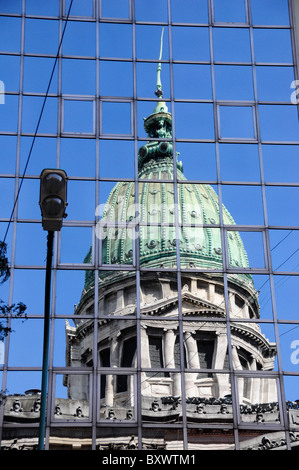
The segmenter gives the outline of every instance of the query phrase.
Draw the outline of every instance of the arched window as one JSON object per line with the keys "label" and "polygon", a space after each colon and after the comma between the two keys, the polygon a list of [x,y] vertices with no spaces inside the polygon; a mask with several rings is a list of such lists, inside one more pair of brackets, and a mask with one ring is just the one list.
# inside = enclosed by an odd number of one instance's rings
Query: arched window
{"label": "arched window", "polygon": [[[110,348],[106,348],[102,350],[101,350],[99,354],[100,358],[100,365],[103,367],[110,367]],[[100,397],[103,398],[105,397],[106,381],[106,375],[104,374],[103,373],[101,377],[100,390]]]}
{"label": "arched window", "polygon": [[[131,367],[132,365],[136,350],[136,337],[132,337],[123,341],[122,354],[121,360],[120,367]],[[117,375],[117,387],[116,392],[119,393],[123,392],[128,390],[128,375]]]}

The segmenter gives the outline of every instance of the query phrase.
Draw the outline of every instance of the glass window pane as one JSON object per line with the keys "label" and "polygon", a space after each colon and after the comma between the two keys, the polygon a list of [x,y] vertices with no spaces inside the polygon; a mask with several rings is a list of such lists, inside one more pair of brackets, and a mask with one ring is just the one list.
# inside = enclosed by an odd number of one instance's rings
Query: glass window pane
{"label": "glass window pane", "polygon": [[[85,277],[89,272],[92,273],[92,271],[84,270],[67,270],[63,269],[57,271],[56,280],[55,314],[60,316],[73,315],[76,307],[79,303],[84,287],[85,281]],[[88,252],[88,245],[86,247]]]}
{"label": "glass window pane", "polygon": [[[40,224],[18,223],[17,228],[16,255],[15,263],[19,265],[28,265],[45,266],[45,243],[43,235]],[[31,243],[34,239],[34,250],[30,250],[26,249]]]}
{"label": "glass window pane", "polygon": [[15,195],[14,197],[14,179],[10,178],[1,178],[0,181],[1,185],[0,186],[0,196],[2,201],[5,201],[5,204],[2,204],[1,211],[1,217],[4,218],[10,218],[13,207]]}
{"label": "glass window pane", "polygon": [[[275,299],[277,314],[277,318],[281,320],[294,320],[298,321],[298,318],[296,314],[296,293],[299,286],[299,279],[298,275],[280,275],[278,274],[274,276],[274,285]],[[296,333],[298,334],[298,330]]]}
{"label": "glass window pane", "polygon": [[267,203],[268,219],[270,225],[291,226],[297,225],[299,207],[298,204],[299,192],[299,188],[295,187],[272,187],[268,186],[270,187],[266,187],[266,195]]}
{"label": "glass window pane", "polygon": [[272,266],[274,270],[293,272],[298,272],[299,268],[298,259],[298,253],[297,251],[299,239],[299,230],[269,230],[270,246],[272,262]]}
{"label": "glass window pane", "polygon": [[119,102],[102,102],[102,134],[131,134],[132,131],[131,126],[131,103]]}
{"label": "glass window pane", "polygon": [[[186,230],[188,227],[192,228],[198,225],[212,225],[219,224],[219,216],[218,211],[214,209],[218,202],[217,187],[209,185],[183,183],[179,185],[178,192],[181,204],[178,208],[178,213],[179,221],[182,225],[186,224]],[[219,233],[215,229],[214,236],[217,237],[217,243],[220,243]],[[196,235],[197,226],[194,233],[185,239],[188,244],[188,239]],[[209,231],[213,229],[209,227]]]}
{"label": "glass window pane", "polygon": [[43,109],[44,98],[36,96],[23,96],[22,121],[22,131],[25,133],[35,133],[42,110],[43,110],[42,116],[39,125],[38,132],[41,133],[48,133],[46,134],[56,133],[57,129],[57,98],[47,97],[44,108]]}
{"label": "glass window pane", "polygon": [[272,294],[269,276],[268,275],[252,274],[252,278],[255,289],[258,294],[258,303],[260,307],[260,317],[263,319],[269,319],[273,320]]}
{"label": "glass window pane", "polygon": [[[128,422],[128,420],[132,421],[136,420],[135,402],[136,398],[135,395],[136,385],[136,375],[130,374],[118,374],[113,375],[101,374],[99,387],[101,391],[101,395],[100,396],[101,400],[98,413],[98,419],[107,423],[108,420],[113,423],[113,421],[120,422]],[[113,397],[118,394],[122,394],[126,405],[125,407]],[[114,384],[113,388],[110,384]]]}
{"label": "glass window pane", "polygon": [[[54,168],[56,164],[57,143],[56,138],[38,137],[35,138],[33,144],[33,137],[27,137],[23,136],[21,139],[20,169],[20,174],[24,173],[26,167],[26,175],[35,175],[39,176],[44,168]],[[29,161],[27,165],[27,163],[29,157]]]}
{"label": "glass window pane", "polygon": [[[72,3],[72,7],[70,12],[70,16],[93,16],[93,0],[74,0]],[[64,11],[65,15],[67,15],[70,7],[70,0],[64,0],[65,5],[64,7]]]}
{"label": "glass window pane", "polygon": [[[53,365],[57,367],[64,367],[66,364],[65,358],[66,350],[66,338],[67,330],[69,330],[75,326],[74,321],[70,318],[66,319],[56,319],[54,323],[55,323],[54,328],[54,337],[53,360]],[[87,319],[83,321],[87,324]],[[63,395],[59,395],[61,399]],[[59,412],[62,412],[61,408]],[[66,391],[64,389],[64,394]],[[58,376],[55,377],[58,378]]]}
{"label": "glass window pane", "polygon": [[168,31],[166,27],[151,25],[136,25],[136,52],[137,58],[142,59],[148,59],[157,60],[159,59],[161,43],[161,36],[164,27],[163,40],[163,45],[162,60],[166,60],[169,58]]}
{"label": "glass window pane", "polygon": [[183,143],[181,142],[176,144],[176,150],[179,154],[178,157],[178,161],[182,161],[184,174],[188,180],[196,180],[215,181],[217,178],[216,162],[215,149],[215,145],[208,143]]}
{"label": "glass window pane", "polygon": [[96,45],[95,22],[69,21],[65,30],[62,48],[63,54],[67,55],[84,56],[95,56],[96,50]]}
{"label": "glass window pane", "polygon": [[[246,377],[238,377],[238,388],[240,408],[240,423],[245,423],[256,422],[270,425],[276,423],[276,424],[280,421],[280,417],[278,407],[278,390],[276,378],[266,377],[244,376]],[[272,403],[271,412],[258,412],[254,413],[254,417],[248,413],[246,405],[250,399],[250,404],[255,399],[250,397],[255,397],[260,389],[259,395],[264,399],[264,403]],[[249,404],[248,409],[250,410],[251,406]]]}
{"label": "glass window pane", "polygon": [[259,105],[259,111],[261,135],[262,140],[269,141],[298,141],[299,132],[298,119],[298,113],[296,107],[289,105]]}
{"label": "glass window pane", "polygon": [[100,140],[99,174],[101,178],[134,178],[134,143],[130,141],[112,140]]}
{"label": "glass window pane", "polygon": [[0,126],[2,132],[16,132],[18,127],[18,107],[19,97],[17,96],[5,94],[4,99],[0,105]]}
{"label": "glass window pane", "polygon": [[[210,60],[209,43],[209,32],[208,28],[204,27],[195,28],[193,27],[173,27],[172,31],[173,39],[173,58],[176,60],[185,60],[208,61]],[[186,50],[186,44],[191,44],[196,47],[188,47]]]}
{"label": "glass window pane", "polygon": [[[55,20],[38,19],[34,19],[26,18],[25,25],[25,53],[51,54],[56,56],[58,50],[59,38],[58,36],[59,32],[59,22]],[[41,42],[41,36],[43,39]]]}
{"label": "glass window pane", "polygon": [[95,168],[95,143],[94,139],[74,138],[61,138],[60,155],[60,162],[59,166],[64,169],[69,176],[73,176],[90,177],[94,176]]}
{"label": "glass window pane", "polygon": [[[294,376],[283,376],[285,393],[286,395],[286,399],[290,402],[291,407],[293,402],[294,404],[294,408],[295,409],[291,410],[291,413],[296,415],[297,413],[297,405],[296,401],[298,396],[298,391],[297,393],[299,382],[299,377],[294,375]],[[291,361],[296,364],[298,364],[298,343],[294,342],[292,346],[292,354]],[[296,423],[296,427],[298,427],[298,425],[296,420],[295,418]]]}
{"label": "glass window pane", "polygon": [[[138,62],[136,67],[137,83],[137,93],[138,97],[144,97],[153,98],[155,97],[157,73],[158,64]],[[162,66],[161,79],[162,83],[163,95],[164,99],[170,99],[170,74],[169,65],[163,62]]]}
{"label": "glass window pane", "polygon": [[90,181],[84,181],[68,180],[68,199],[69,203],[67,208],[68,220],[95,220],[95,187],[94,182]]}
{"label": "glass window pane", "polygon": [[117,181],[108,182],[102,181],[101,181],[99,186],[100,200],[99,198],[100,203],[100,207],[98,208],[97,209],[97,214],[98,216],[102,216],[104,211],[105,206],[108,200],[108,198],[111,192],[115,189],[115,185],[117,184]]}
{"label": "glass window pane", "polygon": [[[212,99],[212,87],[210,66],[202,65],[180,64],[174,64],[173,68],[174,76],[174,94],[176,98],[195,99]],[[163,90],[164,92],[164,85]]]}
{"label": "glass window pane", "polygon": [[92,133],[94,132],[94,101],[72,100],[64,100],[64,132]]}
{"label": "glass window pane", "polygon": [[224,22],[235,23],[233,22],[246,23],[246,15],[245,0],[214,0],[214,20],[217,22]]}
{"label": "glass window pane", "polygon": [[[55,63],[55,58],[25,57],[24,60],[24,82],[23,84],[24,92],[33,92],[46,93],[47,91],[50,80]],[[56,66],[54,74],[52,78],[51,85],[49,89],[49,93],[58,93],[58,69]]]}
{"label": "glass window pane", "polygon": [[275,63],[292,63],[292,58],[291,39],[289,30],[269,29],[253,29],[254,44],[254,48],[255,58],[256,62]]}
{"label": "glass window pane", "polygon": [[38,203],[39,197],[40,187],[40,183],[39,179],[35,178],[33,179],[29,178],[25,178],[22,183],[22,187],[21,189],[22,193],[22,197],[18,201],[18,217],[26,219],[32,219],[41,220],[41,213],[40,208]]}
{"label": "glass window pane", "polygon": [[252,68],[251,67],[243,66],[215,65],[216,96],[218,100],[254,100]]}
{"label": "glass window pane", "polygon": [[176,138],[199,138],[208,139],[214,137],[214,124],[213,109],[211,104],[193,103],[175,103],[176,127]]}
{"label": "glass window pane", "polygon": [[[145,2],[142,0],[135,0],[135,17],[136,21],[151,21],[168,22],[168,17],[167,0],[151,0],[151,2]],[[158,11],[158,16],[157,14]]]}
{"label": "glass window pane", "polygon": [[262,101],[290,101],[290,88],[291,84],[294,80],[294,72],[293,67],[283,67],[257,66],[256,69],[257,83],[258,99]]}
{"label": "glass window pane", "polygon": [[[119,449],[119,441],[131,444],[125,444],[126,448],[128,449],[132,448],[137,449],[139,444],[138,443],[139,440],[138,435],[136,428],[128,428],[119,424],[116,426],[118,427],[112,426],[110,428],[102,427],[97,428],[96,433],[96,439],[99,444],[101,449],[106,450],[110,449],[111,445],[115,446]],[[154,439],[154,445],[156,445],[156,442],[160,442],[159,439]]]}
{"label": "glass window pane", "polygon": [[[298,372],[298,344],[299,346],[298,337],[298,331],[299,325],[291,323],[287,324],[279,324],[279,330],[280,346],[282,350],[281,356],[282,360],[282,366],[285,371]],[[293,419],[296,423],[298,425],[295,416]],[[290,394],[290,391],[287,392]]]}
{"label": "glass window pane", "polygon": [[79,59],[81,60],[69,59],[62,59],[62,93],[67,94],[95,95],[96,85],[96,73],[95,62],[92,60],[87,60]]}
{"label": "glass window pane", "polygon": [[[234,438],[234,431],[228,428],[225,437],[220,435],[217,444],[214,443],[210,444],[207,442],[206,437],[203,437],[203,430],[198,424],[197,428],[187,429],[188,449],[196,449],[199,451],[208,449],[208,446],[210,446],[211,450],[216,450],[220,449],[231,450],[235,449]],[[231,405],[230,403],[228,407],[225,403],[223,406],[217,406],[218,410],[223,409],[225,414],[227,409],[230,409]],[[199,413],[205,412],[205,408],[201,402],[198,406]],[[216,426],[214,433],[218,432]],[[176,445],[180,445],[179,441]],[[177,449],[180,447],[176,447]]]}
{"label": "glass window pane", "polygon": [[181,8],[181,0],[172,0],[171,4],[172,10],[172,22],[192,23],[196,22],[197,23],[208,23],[208,0],[184,0],[184,8]]}
{"label": "glass window pane", "polygon": [[100,96],[127,96],[133,97],[133,71],[132,64],[128,62],[110,61],[100,61]]}
{"label": "glass window pane", "polygon": [[[238,233],[244,245],[248,260],[248,266],[251,268],[265,268],[264,248],[263,239],[263,232],[246,232],[242,230],[238,232],[232,231],[227,231],[227,236],[228,244]],[[231,254],[229,250],[229,267],[237,268],[241,268],[239,261],[234,258],[232,252]]]}
{"label": "glass window pane", "polygon": [[224,185],[221,187],[223,202],[223,204],[233,217],[236,224],[255,225],[263,225],[264,221],[262,200],[261,189],[258,187],[250,186]]}
{"label": "glass window pane", "polygon": [[21,18],[5,17],[1,17],[0,43],[0,50],[3,51],[19,52],[21,44]]}
{"label": "glass window pane", "polygon": [[115,18],[129,18],[130,16],[130,1],[128,0],[102,0],[101,4],[102,8],[102,17]]}
{"label": "glass window pane", "polygon": [[[89,390],[90,386],[90,376],[87,374],[67,374],[64,382],[67,383],[67,395],[65,390],[63,396],[61,393],[63,389],[59,380],[56,381],[55,386],[55,401],[60,405],[54,409],[54,418],[56,422],[60,420],[65,420],[69,422],[81,420],[90,420]],[[72,397],[70,403],[67,401]],[[81,389],[81,394],[77,391]],[[56,377],[57,379],[58,373]]]}
{"label": "glass window pane", "polygon": [[16,146],[17,144],[16,137],[10,136],[0,136],[0,146],[3,152],[3,158],[1,158],[0,171],[1,173],[5,174],[11,174],[15,172],[16,162],[16,151],[17,147]]}
{"label": "glass window pane", "polygon": [[14,91],[19,91],[19,76],[20,58],[15,56],[4,55],[0,55],[0,60],[1,80],[4,84],[5,92]]}
{"label": "glass window pane", "polygon": [[220,134],[221,138],[231,137],[238,138],[245,138],[252,139],[256,136],[254,121],[253,108],[246,106],[219,106],[220,128]]}
{"label": "glass window pane", "polygon": [[22,10],[22,0],[12,0],[9,2],[4,1],[6,0],[1,0],[0,5],[1,14],[2,13],[18,13],[20,14]]}
{"label": "glass window pane", "polygon": [[119,58],[132,58],[132,26],[125,24],[118,24],[100,23],[100,30],[99,34],[100,38],[100,56],[104,57]]}
{"label": "glass window pane", "polygon": [[53,0],[50,2],[43,1],[39,2],[37,2],[34,0],[26,0],[26,13],[32,15],[38,15],[43,16],[41,15],[57,16],[59,13],[59,0]]}
{"label": "glass window pane", "polygon": [[249,31],[248,29],[232,28],[214,28],[213,33],[214,55],[215,61],[228,62],[251,62],[251,53]]}
{"label": "glass window pane", "polygon": [[[36,292],[40,292],[44,293],[45,287],[45,270],[16,269],[14,273],[14,278],[13,301],[15,303],[22,301],[27,307],[26,313],[32,315],[43,315],[44,311],[44,296],[40,295],[32,296],[32,286],[34,286]],[[45,249],[46,251],[46,243],[47,243],[45,234],[44,232],[44,237]]]}
{"label": "glass window pane", "polygon": [[16,319],[12,320],[12,325],[13,333],[10,337],[10,340],[12,348],[9,355],[9,360],[8,362],[9,366],[22,367],[42,367],[43,337],[44,321],[40,319],[28,319]]}
{"label": "glass window pane", "polygon": [[259,156],[257,145],[239,144],[219,144],[220,166],[221,181],[260,181]]}
{"label": "glass window pane", "polygon": [[79,264],[83,263],[86,256],[88,247],[92,246],[92,231],[90,227],[72,227],[66,226],[62,232],[61,230],[60,247],[60,262],[63,263],[73,264],[77,263]]}
{"label": "glass window pane", "polygon": [[[265,181],[268,182],[297,183],[298,179],[297,176],[299,173],[299,166],[298,153],[299,149],[297,145],[262,145],[263,162]],[[285,164],[281,165],[281,161],[285,161]]]}
{"label": "glass window pane", "polygon": [[[189,217],[189,221],[186,223],[187,227],[184,227],[180,233],[181,240],[183,240],[184,232],[188,234],[188,240],[181,244],[183,248],[180,251],[180,264],[182,269],[195,269],[197,268],[209,270],[220,271],[223,269],[223,251],[221,241],[221,234],[219,229],[215,228],[190,227],[194,218],[199,225],[202,223],[202,219],[199,215],[199,211],[192,210],[190,215],[193,219]],[[215,219],[209,217],[206,223],[210,224],[214,219],[214,223],[220,223]]]}
{"label": "glass window pane", "polygon": [[251,4],[252,18],[253,24],[266,25],[289,25],[289,19],[288,2],[284,0],[263,0],[262,2],[259,0],[251,0]]}
{"label": "glass window pane", "polygon": [[[7,391],[12,395],[24,395],[27,390],[33,389],[40,390],[41,386],[41,377],[42,375],[40,371],[9,371],[7,377]],[[5,405],[9,411],[13,406],[15,399],[18,401],[17,397],[12,397],[12,400],[7,401]]]}

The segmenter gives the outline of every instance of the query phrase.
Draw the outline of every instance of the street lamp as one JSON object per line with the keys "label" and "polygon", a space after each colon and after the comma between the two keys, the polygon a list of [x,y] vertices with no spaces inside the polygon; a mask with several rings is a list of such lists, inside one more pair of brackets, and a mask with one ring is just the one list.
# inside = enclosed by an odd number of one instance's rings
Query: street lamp
{"label": "street lamp", "polygon": [[47,257],[45,287],[44,320],[44,335],[43,356],[42,377],[41,396],[40,417],[39,440],[38,446],[39,450],[44,450],[44,443],[46,416],[46,407],[48,380],[49,344],[50,319],[51,277],[53,248],[54,232],[61,230],[63,219],[67,216],[65,212],[67,204],[67,176],[65,171],[60,169],[44,169],[40,176],[40,195],[39,204],[41,209],[42,221],[42,225],[44,230],[48,231],[47,242]]}
{"label": "street lamp", "polygon": [[44,169],[40,176],[40,199],[39,203],[42,215],[42,225],[44,230],[53,231],[61,231],[63,217],[66,217],[65,211],[67,204],[67,176],[65,171],[59,169],[55,170],[51,169]]}

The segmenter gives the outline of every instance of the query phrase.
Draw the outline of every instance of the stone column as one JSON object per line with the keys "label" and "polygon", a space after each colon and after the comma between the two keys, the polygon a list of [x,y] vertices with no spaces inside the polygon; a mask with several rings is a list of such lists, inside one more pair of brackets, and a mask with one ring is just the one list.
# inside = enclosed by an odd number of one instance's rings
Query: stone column
{"label": "stone column", "polygon": [[242,314],[244,318],[250,318],[249,307],[247,303],[245,303],[243,309]]}
{"label": "stone column", "polygon": [[208,286],[208,301],[212,303],[215,301],[215,285],[210,282]]}
{"label": "stone column", "polygon": [[161,279],[162,294],[163,298],[166,298],[170,296],[171,295],[170,282],[169,280]]}
{"label": "stone column", "polygon": [[193,295],[197,295],[197,280],[195,279],[191,279],[191,285],[190,290]]}
{"label": "stone column", "polygon": [[[220,370],[224,368],[224,364],[227,351],[227,341],[226,326],[224,326],[224,332],[216,332],[216,342],[214,355],[215,359],[214,366],[215,369],[220,369]],[[227,374],[216,374],[217,385],[218,389],[217,393],[218,397],[223,397],[226,395],[231,393],[229,381],[229,378]]]}
{"label": "stone column", "polygon": [[124,291],[123,289],[119,289],[116,294],[117,295],[116,302],[116,310],[120,310],[124,308]]}
{"label": "stone column", "polygon": [[199,369],[200,367],[199,358],[196,340],[192,337],[192,332],[185,332],[184,335],[184,339],[186,347],[187,355],[186,353],[187,359],[187,368],[194,369]]}
{"label": "stone column", "polygon": [[[238,348],[234,345],[232,345],[232,361],[234,370],[242,370],[242,365],[241,365],[237,350]],[[239,399],[239,403],[243,403],[244,385],[244,378],[238,377],[237,376],[238,391]]]}
{"label": "stone column", "polygon": [[[200,367],[198,351],[197,344],[196,340],[193,338],[191,330],[184,333],[184,340],[186,347],[186,360],[188,369],[199,369]],[[195,384],[195,381],[197,377],[198,373],[193,373],[185,373],[185,385],[186,397],[191,396],[197,396],[198,394],[197,388]]]}
{"label": "stone column", "polygon": [[[146,329],[146,325],[141,325],[140,329],[141,343],[141,367],[144,368],[150,368],[151,366],[150,358],[149,353],[149,344],[148,337]],[[145,372],[141,372],[141,384],[142,394],[146,396],[151,396],[151,387],[149,383],[148,384],[147,376]]]}
{"label": "stone column", "polygon": [[240,309],[236,307],[235,300],[235,294],[229,291],[228,296],[229,311],[232,317],[239,316],[238,314]]}
{"label": "stone column", "polygon": [[[168,329],[170,330],[165,329],[164,352],[165,368],[175,368],[174,349],[176,339],[176,335],[174,329]],[[173,382],[173,395],[181,395],[181,388],[180,373],[170,373],[170,377],[172,378]]]}
{"label": "stone column", "polygon": [[165,331],[164,354],[165,367],[168,368],[175,368],[174,353],[174,346],[176,337],[174,332],[175,331],[170,329]]}
{"label": "stone column", "polygon": [[[108,406],[113,406],[114,402],[114,384],[113,375],[111,374],[107,374],[106,377],[105,400],[105,404]],[[118,367],[119,351],[119,346],[117,336],[110,338],[110,366],[116,368]]]}
{"label": "stone column", "polygon": [[150,368],[151,366],[150,358],[149,353],[149,342],[147,333],[146,329],[148,328],[144,325],[141,325],[140,331],[141,339],[141,366],[144,368]]}
{"label": "stone column", "polygon": [[[251,381],[252,385],[251,390],[251,403],[259,403],[260,401],[260,378],[252,378]],[[257,364],[256,360],[253,355],[251,358],[251,362],[250,366],[251,370],[256,371],[257,369]]]}

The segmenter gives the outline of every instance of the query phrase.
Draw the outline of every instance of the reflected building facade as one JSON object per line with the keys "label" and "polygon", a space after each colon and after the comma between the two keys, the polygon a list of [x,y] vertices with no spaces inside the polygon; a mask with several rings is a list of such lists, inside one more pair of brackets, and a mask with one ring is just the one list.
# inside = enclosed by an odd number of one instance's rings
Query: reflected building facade
{"label": "reflected building facade", "polygon": [[[37,14],[30,0],[23,0],[21,10],[4,12],[1,18],[20,16],[23,26],[23,38],[20,53],[22,61],[45,57],[24,44],[25,30],[48,19],[51,25],[59,20],[61,36],[63,22],[67,20],[70,33],[65,35],[65,49],[59,52],[57,88],[49,98],[58,100],[57,130],[38,133],[43,145],[49,138],[57,140],[57,165],[67,161],[64,148],[69,149],[69,215],[55,239],[51,322],[51,342],[45,447],[51,450],[91,449],[96,450],[296,450],[299,442],[298,402],[296,393],[289,399],[283,387],[286,376],[299,377],[283,366],[280,313],[275,308],[275,275],[271,263],[275,247],[270,234],[282,228],[298,233],[297,228],[267,222],[267,191],[271,185],[265,181],[267,149],[296,147],[297,135],[288,143],[280,136],[265,137],[265,109],[296,110],[294,106],[284,101],[271,102],[261,94],[269,72],[275,68],[282,81],[282,69],[297,70],[294,56],[291,65],[282,59],[261,59],[266,38],[258,35],[290,32],[295,42],[295,9],[292,1],[279,0],[278,13],[266,0],[246,1],[216,0],[188,1],[183,13],[180,0],[159,1],[161,17],[158,22],[144,0],[74,2],[68,16],[69,1],[56,1],[57,11],[50,5]],[[10,378],[16,372],[27,374],[41,370],[40,366],[21,366],[13,356],[13,330],[5,345],[5,363],[1,368],[2,377],[1,418],[1,450],[37,449],[41,392],[35,380],[26,392],[10,391]],[[40,220],[22,218],[21,198],[20,212],[14,219],[14,243],[21,238],[19,230],[25,223],[35,227]],[[18,272],[25,268],[13,251],[10,295],[13,300]],[[201,46],[200,57],[194,58],[188,48],[182,54],[181,45],[193,35]],[[70,44],[84,29],[84,38],[91,27],[99,43],[92,49],[93,41],[82,41],[71,48]],[[261,249],[250,238],[261,234],[264,265],[250,262]],[[251,217],[260,210],[251,189],[262,190],[262,220]],[[126,173],[131,155],[125,150],[127,142],[134,145],[134,168],[129,178]],[[271,314],[261,299],[265,284],[271,291]],[[27,119],[21,118],[24,127],[18,130],[19,147],[31,134],[26,132]],[[257,150],[259,176],[251,180],[254,163],[252,149]],[[156,59],[154,39],[162,31],[160,58]],[[95,165],[88,174],[91,143],[95,145]],[[155,97],[142,87],[154,81],[157,66]],[[225,193],[231,186],[238,201],[226,202]],[[40,310],[29,312],[29,318],[34,323],[43,318]],[[82,259],[78,261],[72,248],[76,235]],[[213,158],[216,170],[214,178],[205,176]],[[244,33],[248,33],[249,57],[244,56]],[[121,50],[130,39],[133,45],[131,56]],[[83,273],[83,282],[72,285],[73,274]],[[224,172],[223,153],[234,161]],[[92,125],[85,119],[79,124],[85,109],[89,109]],[[35,272],[42,267],[29,263],[25,272]],[[82,236],[84,229],[92,231],[91,243]],[[24,182],[39,181],[37,171]],[[231,46],[220,49],[221,39],[225,38]],[[117,32],[123,41],[107,41]],[[122,73],[128,63],[132,68],[132,75]],[[74,71],[80,73],[88,71],[81,83]],[[92,75],[97,86],[91,91],[89,79]],[[105,119],[105,111],[112,103],[112,113]],[[197,155],[189,164],[193,144]],[[189,90],[197,81],[200,93]],[[242,200],[243,190],[248,191],[247,204]],[[125,118],[124,106],[129,105],[130,115]],[[249,69],[253,77],[248,83],[245,76]],[[89,191],[77,191],[77,182]],[[107,182],[110,191],[100,196]],[[243,84],[242,88],[234,80],[238,75]],[[127,83],[132,84],[130,93],[124,91]],[[248,167],[240,168],[250,155]],[[32,328],[32,346],[37,338]],[[81,91],[76,92],[70,76]],[[95,200],[95,214],[89,216]],[[210,81],[203,79],[208,69]],[[72,215],[74,205],[81,208]],[[209,144],[215,151],[210,157]],[[294,120],[287,129],[295,128]]]}
{"label": "reflected building facade", "polygon": [[[119,267],[116,271],[101,271],[99,278],[99,312],[102,318],[98,327],[98,351],[101,367],[137,367],[136,283],[134,274],[120,271],[122,264],[130,264],[134,255],[132,231],[139,228],[139,253],[140,267],[144,269],[140,282],[140,344],[142,373],[141,380],[142,412],[156,417],[151,411],[155,405],[162,411],[161,398],[168,404],[182,398],[180,364],[186,368],[184,383],[186,399],[195,404],[203,399],[222,399],[225,403],[231,395],[229,375],[201,372],[205,369],[217,369],[221,371],[229,368],[228,345],[225,319],[226,309],[222,276],[222,247],[220,230],[213,227],[219,224],[219,204],[217,195],[211,186],[203,184],[189,184],[183,175],[181,162],[177,162],[178,196],[175,204],[173,184],[173,151],[171,142],[152,140],[139,149],[139,199],[135,204],[135,183],[117,183],[110,195],[98,228],[102,244],[103,263]],[[240,370],[273,370],[276,347],[265,338],[258,324],[245,322],[260,318],[258,296],[250,274],[235,274],[228,277],[229,315],[231,319],[231,351],[233,367]],[[94,311],[94,276],[87,274],[83,294],[75,311],[76,327],[67,327],[67,367],[92,365],[93,352],[93,323],[80,320],[80,316]],[[134,406],[134,377],[106,375],[101,386],[104,417],[110,413],[122,415]],[[242,405],[277,401],[277,392],[270,387],[267,378],[261,382],[243,378],[240,397]],[[145,121],[145,127],[150,138],[171,137],[171,117],[165,102],[161,101]],[[238,231],[230,231],[227,240],[227,251],[232,266],[248,268],[247,254]],[[88,397],[88,387],[72,376],[66,379],[70,398],[81,399]],[[179,249],[181,267],[192,270],[181,274],[181,295],[179,300],[176,272],[177,262],[176,245]],[[234,220],[224,207],[223,215],[225,225],[234,225]],[[176,238],[176,216],[179,220],[179,234]],[[233,323],[234,317],[244,322]],[[173,419],[172,413],[167,412],[169,419]],[[181,350],[181,327],[183,346]]]}
{"label": "reflected building facade", "polygon": [[[100,271],[97,284],[93,272],[86,271],[84,288],[79,304],[75,306],[73,327],[66,321],[66,367],[71,371],[63,376],[68,398],[55,400],[54,414],[58,420],[86,418],[89,414],[90,381],[87,375],[73,374],[73,370],[93,367],[95,327],[97,327],[97,354],[99,362],[98,419],[105,422],[105,432],[97,440],[98,450],[135,449],[139,438],[133,433],[128,443],[123,430],[118,432],[117,423],[137,421],[137,414],[140,409],[142,422],[166,425],[182,422],[183,418],[194,425],[217,423],[223,425],[233,422],[232,392],[230,371],[230,360],[234,371],[273,371],[276,354],[276,345],[267,339],[259,326],[260,310],[257,292],[250,274],[230,274],[227,279],[229,303],[225,301],[223,275],[223,246],[219,228],[221,211],[224,224],[233,227],[228,233],[225,249],[231,266],[249,269],[246,251],[238,230],[233,230],[235,222],[226,208],[220,209],[217,194],[209,184],[189,183],[184,176],[182,162],[178,162],[173,153],[172,139],[172,118],[164,101],[159,79],[156,92],[160,98],[152,113],[143,123],[150,139],[138,152],[138,198],[136,203],[134,183],[118,182],[110,194],[96,231],[101,243],[102,262],[117,269]],[[274,423],[279,420],[279,405],[275,380],[270,377],[244,375],[239,377],[236,385],[240,415],[249,423]],[[215,442],[208,444],[206,435],[196,431],[190,437],[191,449],[198,450],[208,447],[216,449],[234,449],[232,435],[224,436],[220,430],[214,434]],[[148,431],[142,449],[183,449],[173,434],[167,429],[156,438],[156,431]],[[29,416],[34,417],[40,411],[37,391],[28,391],[28,397],[7,402],[8,417],[22,413],[31,404]],[[135,272],[121,270],[122,266],[133,266],[136,245],[139,251],[139,261],[142,272],[139,295],[137,296]],[[269,440],[267,434],[243,443],[244,448],[263,447],[262,440]],[[98,298],[99,321],[84,319],[95,312],[94,298]],[[67,447],[72,434],[61,432],[61,448]],[[177,278],[178,253],[182,271],[180,283]],[[174,188],[174,157],[176,161],[177,197]],[[85,258],[85,263],[92,264],[92,249]],[[227,317],[230,318],[230,340],[228,340]],[[137,297],[141,306],[137,310]],[[138,340],[140,351],[137,355]]]}

